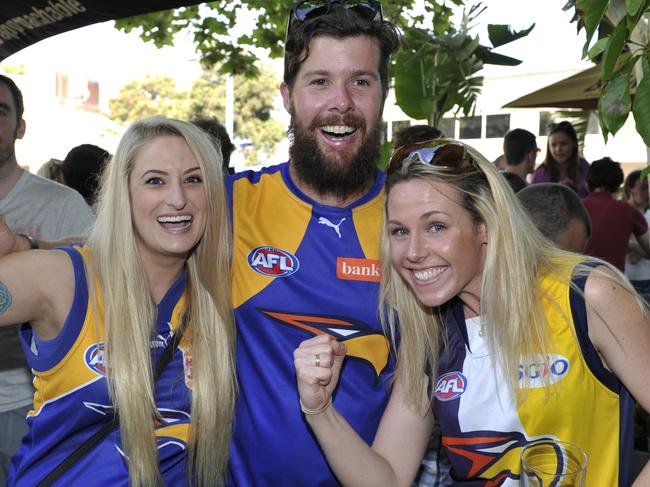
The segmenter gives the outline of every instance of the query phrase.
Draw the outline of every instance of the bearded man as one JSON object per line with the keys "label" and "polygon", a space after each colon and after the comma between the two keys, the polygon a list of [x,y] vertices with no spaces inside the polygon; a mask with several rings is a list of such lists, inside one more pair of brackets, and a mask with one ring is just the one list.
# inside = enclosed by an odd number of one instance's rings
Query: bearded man
{"label": "bearded man", "polygon": [[233,251],[232,294],[237,324],[237,366],[240,385],[230,463],[230,484],[245,486],[309,485],[313,486],[338,485],[303,417],[296,391],[293,352],[300,342],[314,335],[326,333],[347,344],[348,354],[343,375],[333,401],[367,443],[372,441],[388,397],[392,367],[388,342],[379,324],[377,302],[379,287],[379,247],[384,177],[377,168],[380,152],[381,115],[388,90],[388,61],[397,48],[399,38],[394,26],[382,18],[380,4],[374,1],[299,2],[291,11],[285,54],[285,69],[281,92],[285,107],[291,116],[290,135],[292,139],[289,162],[257,172],[240,173],[228,181],[233,219]]}
{"label": "bearded man", "polygon": [[[325,333],[345,343],[348,351],[343,374],[332,402],[365,441],[371,443],[388,400],[393,365],[390,344],[381,327],[378,312],[380,237],[384,175],[379,169],[381,115],[388,90],[388,64],[400,41],[395,25],[383,19],[378,0],[301,0],[291,8],[285,51],[285,67],[281,95],[291,118],[290,161],[258,172],[248,171],[226,179],[232,218],[232,298],[237,327],[237,368],[239,387],[227,484],[234,486],[340,486],[307,425],[298,398],[292,354],[303,340]],[[0,253],[26,249],[25,239],[16,238],[0,221]],[[57,243],[41,242],[48,249]],[[314,356],[317,366],[322,358]]]}

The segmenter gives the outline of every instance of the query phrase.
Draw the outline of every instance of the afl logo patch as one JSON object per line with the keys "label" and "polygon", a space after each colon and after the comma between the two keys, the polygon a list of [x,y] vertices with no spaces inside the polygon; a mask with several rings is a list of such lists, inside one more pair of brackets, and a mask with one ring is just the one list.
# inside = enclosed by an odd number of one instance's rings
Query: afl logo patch
{"label": "afl logo patch", "polygon": [[448,401],[453,400],[461,396],[465,391],[467,387],[467,380],[465,376],[459,372],[454,371],[445,374],[439,377],[436,383],[435,391],[434,393],[437,400],[444,401]]}
{"label": "afl logo patch", "polygon": [[299,267],[299,262],[297,258],[290,253],[283,250],[268,246],[261,246],[253,249],[248,255],[247,259],[251,268],[260,274],[271,277],[286,277],[296,272]]}
{"label": "afl logo patch", "polygon": [[100,375],[105,375],[104,358],[104,343],[100,343],[98,344],[94,344],[87,349],[84,356],[86,365],[93,371]]}

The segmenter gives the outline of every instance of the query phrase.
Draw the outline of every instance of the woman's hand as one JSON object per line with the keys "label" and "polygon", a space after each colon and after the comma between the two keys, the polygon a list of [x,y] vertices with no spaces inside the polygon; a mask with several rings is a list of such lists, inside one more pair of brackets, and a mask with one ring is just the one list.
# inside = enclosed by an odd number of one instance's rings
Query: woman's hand
{"label": "woman's hand", "polygon": [[341,367],[347,350],[345,346],[330,335],[323,334],[302,342],[294,352],[294,363],[296,371],[298,390],[303,411],[309,411],[320,412],[326,409],[331,400],[332,394],[338,382]]}

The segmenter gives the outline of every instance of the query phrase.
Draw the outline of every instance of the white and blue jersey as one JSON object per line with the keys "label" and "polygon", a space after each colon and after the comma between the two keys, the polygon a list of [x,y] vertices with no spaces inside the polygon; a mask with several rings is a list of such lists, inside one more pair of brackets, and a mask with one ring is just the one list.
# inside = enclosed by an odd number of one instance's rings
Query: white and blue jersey
{"label": "white and blue jersey", "polygon": [[[543,304],[550,328],[551,348],[548,356],[521,357],[518,378],[526,396],[519,404],[512,396],[500,366],[492,364],[495,357],[485,337],[481,336],[479,318],[465,319],[461,302],[452,305],[447,316],[448,344],[441,354],[438,375],[433,387],[434,413],[440,424],[442,440],[452,467],[451,476],[457,484],[488,486],[519,486],[520,451],[529,441],[548,438],[568,442],[578,446],[587,454],[588,462],[586,485],[625,486],[631,484],[631,465],[633,441],[633,403],[630,395],[617,378],[604,367],[588,335],[585,305],[581,294],[569,286],[571,276],[569,270],[565,276],[545,276],[541,282],[545,296]],[[574,281],[583,290],[585,277]],[[544,387],[544,380],[550,385],[548,392]]]}

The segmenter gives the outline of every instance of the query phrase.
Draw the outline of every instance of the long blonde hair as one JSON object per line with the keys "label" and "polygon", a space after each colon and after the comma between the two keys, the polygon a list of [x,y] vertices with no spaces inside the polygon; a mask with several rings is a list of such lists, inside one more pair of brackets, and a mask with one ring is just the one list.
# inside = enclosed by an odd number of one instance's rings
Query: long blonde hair
{"label": "long blonde hair", "polygon": [[[390,264],[390,245],[387,224],[387,204],[392,188],[399,183],[419,179],[450,184],[457,189],[460,202],[476,224],[484,224],[488,235],[488,241],[482,277],[480,309],[482,322],[486,323],[485,331],[491,349],[497,351],[497,360],[502,369],[513,397],[523,400],[526,395],[516,394],[518,386],[517,374],[521,356],[552,352],[549,329],[543,305],[546,295],[540,283],[540,276],[560,276],[572,271],[575,265],[577,275],[586,275],[593,269],[581,263],[584,257],[559,249],[538,231],[506,181],[493,164],[471,147],[465,146],[466,156],[473,161],[473,166],[464,171],[451,170],[447,167],[422,164],[417,158],[407,158],[399,169],[387,177],[381,250],[382,272],[380,312],[383,325],[390,329],[393,337],[398,326],[400,339],[396,378],[402,383],[410,403],[421,404],[421,395],[428,383],[427,370],[436,377],[439,351],[446,333],[440,309],[423,306],[408,285]],[[613,279],[630,292],[635,293],[621,274],[608,264],[598,261],[609,268],[610,273],[596,270],[599,274]]]}
{"label": "long blonde hair", "polygon": [[132,124],[122,138],[112,160],[108,165],[102,180],[97,221],[88,241],[91,250],[88,269],[91,304],[97,309],[99,300],[103,300],[103,321],[105,333],[105,358],[109,392],[116,411],[119,415],[122,446],[128,458],[131,486],[156,486],[162,483],[152,421],[159,416],[156,409],[150,346],[155,324],[156,311],[137,246],[132,222],[128,181],[138,153],[152,139],[163,136],[180,136],[188,144],[201,169],[207,202],[206,229],[200,241],[187,258],[186,338],[191,346],[193,361],[193,376],[188,476],[194,476],[199,486],[222,485],[225,475],[236,389],[234,365],[234,347],[235,331],[230,302],[229,267],[231,242],[220,154],[201,130],[189,123],[161,117],[153,117]]}

